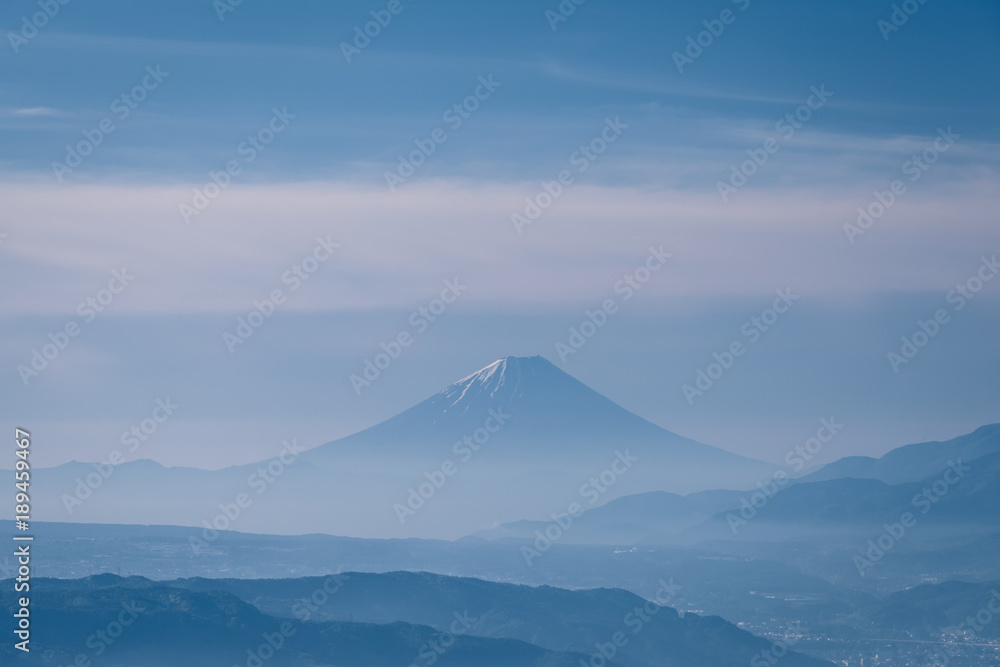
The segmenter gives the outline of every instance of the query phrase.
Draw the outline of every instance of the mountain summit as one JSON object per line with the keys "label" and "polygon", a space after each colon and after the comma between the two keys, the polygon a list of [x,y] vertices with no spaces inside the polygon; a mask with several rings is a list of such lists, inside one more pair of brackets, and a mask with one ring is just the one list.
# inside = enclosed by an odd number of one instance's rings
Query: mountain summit
{"label": "mountain summit", "polygon": [[679,437],[639,417],[605,397],[557,367],[542,356],[524,357],[509,356],[498,360],[450,385],[438,393],[396,416],[340,442],[346,444],[360,440],[372,445],[402,439],[412,442],[428,438],[438,445],[443,438],[456,440],[482,426],[490,410],[501,410],[511,418],[504,426],[505,433],[532,438],[540,436],[551,438],[554,445],[569,438],[578,441],[604,441],[608,438],[625,435],[650,437],[667,434],[675,438]]}
{"label": "mountain summit", "polygon": [[[458,405],[464,401],[467,409],[468,401],[488,395],[489,400],[503,400],[512,401],[525,396],[524,390],[531,390],[532,386],[545,385],[551,386],[575,384],[586,387],[559,369],[541,355],[530,357],[507,356],[450,385],[438,395],[445,401],[454,399],[452,405]],[[521,387],[522,378],[526,383]]]}
{"label": "mountain summit", "polygon": [[532,413],[543,413],[548,426],[555,426],[557,422],[579,426],[584,422],[589,426],[605,428],[624,420],[639,420],[650,427],[657,428],[653,424],[642,420],[560,369],[542,356],[524,357],[507,356],[451,385],[424,404],[444,407],[445,411],[458,409],[465,413],[477,413],[483,405],[502,406],[511,410],[530,407]]}
{"label": "mountain summit", "polygon": [[529,357],[506,356],[454,383],[444,390],[442,394],[450,394],[457,390],[465,391],[468,387],[476,387],[492,392],[505,391],[513,395],[524,395],[517,393],[519,382],[523,378],[530,382],[575,384],[581,386],[585,386],[557,367],[540,354]]}

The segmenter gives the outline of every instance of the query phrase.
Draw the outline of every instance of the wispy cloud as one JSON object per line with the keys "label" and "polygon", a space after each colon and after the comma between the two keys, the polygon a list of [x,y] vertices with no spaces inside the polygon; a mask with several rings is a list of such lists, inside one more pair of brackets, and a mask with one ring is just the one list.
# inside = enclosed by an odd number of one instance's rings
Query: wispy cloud
{"label": "wispy cloud", "polygon": [[20,108],[12,110],[12,114],[16,116],[26,116],[30,117],[45,116],[55,117],[61,115],[59,111],[55,109],[47,107],[32,107],[30,108]]}
{"label": "wispy cloud", "polygon": [[802,99],[761,95],[729,89],[698,87],[671,81],[667,76],[659,77],[637,76],[627,72],[608,70],[574,68],[554,60],[547,60],[535,63],[536,70],[548,76],[585,85],[638,92],[651,93],[682,98],[727,100],[776,104],[800,104]]}
{"label": "wispy cloud", "polygon": [[[396,307],[418,301],[445,277],[460,276],[475,287],[473,300],[480,305],[585,303],[604,293],[616,274],[632,265],[653,244],[663,244],[677,256],[672,274],[648,290],[661,296],[771,293],[776,285],[795,285],[804,292],[850,294],[944,288],[963,270],[973,254],[1000,246],[994,213],[1000,204],[1000,191],[988,180],[926,185],[908,194],[866,235],[861,250],[846,243],[841,228],[872,195],[867,183],[842,188],[763,188],[742,192],[738,207],[722,204],[714,193],[574,185],[521,236],[509,220],[538,185],[494,182],[424,181],[388,197],[383,190],[329,182],[255,186],[231,185],[193,225],[182,223],[177,204],[190,199],[190,188],[177,186],[58,186],[25,183],[0,187],[11,236],[4,248],[8,258],[0,277],[26,286],[0,298],[4,312],[61,312],[76,305],[82,285],[98,284],[112,268],[142,267],[125,309],[149,312],[196,312],[238,310],[271,289],[286,266],[311,248],[317,236],[331,234],[344,252],[315,278],[317,289],[304,290],[291,309],[320,310]],[[949,220],[948,235],[940,235],[941,220]]]}
{"label": "wispy cloud", "polygon": [[65,113],[55,108],[39,106],[40,107],[0,107],[0,118],[22,118],[29,119],[49,117],[63,117]]}
{"label": "wispy cloud", "polygon": [[47,36],[47,48],[94,52],[229,58],[253,57],[257,58],[280,55],[307,57],[311,56],[327,58],[340,54],[335,45],[324,47],[290,43],[283,44],[254,41],[223,41],[170,39],[146,37],[128,37],[116,35],[85,33],[53,32]]}

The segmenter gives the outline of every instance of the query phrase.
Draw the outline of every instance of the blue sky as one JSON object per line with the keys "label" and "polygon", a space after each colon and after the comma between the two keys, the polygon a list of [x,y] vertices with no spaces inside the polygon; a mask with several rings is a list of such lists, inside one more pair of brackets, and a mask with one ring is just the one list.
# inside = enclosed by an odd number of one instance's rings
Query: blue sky
{"label": "blue sky", "polygon": [[[166,394],[185,406],[137,456],[208,467],[266,457],[291,428],[310,446],[376,422],[505,354],[543,354],[558,362],[555,345],[659,244],[674,256],[563,368],[646,418],[690,437],[773,461],[807,437],[820,417],[836,414],[848,423],[836,456],[959,434],[997,420],[999,280],[986,286],[913,361],[894,374],[885,355],[945,303],[946,295],[997,250],[1000,7],[991,2],[929,0],[885,40],[876,22],[891,18],[893,3],[685,2],[662,4],[588,0],[553,31],[545,14],[558,2],[483,4],[410,1],[350,64],[339,47],[388,2],[243,2],[221,20],[209,0],[68,3],[15,53],[8,36],[40,7],[18,0],[0,9],[0,209],[2,304],[2,397],[11,414],[50,437],[44,463],[100,458]],[[793,288],[803,299],[693,406],[680,392],[782,288]],[[470,287],[369,389],[356,396],[348,379],[456,276]],[[137,278],[27,387],[16,370],[124,265]],[[232,355],[221,337],[264,296],[327,235],[342,246]],[[870,230],[850,243],[842,230],[896,178],[908,188]],[[438,127],[448,136],[395,192],[386,187],[385,174]],[[573,183],[520,235],[510,219],[565,169]],[[187,225],[178,209],[234,159],[240,165],[229,186]],[[772,138],[779,146],[727,202],[718,195],[718,182]],[[108,117],[115,126],[78,166],[58,180],[52,166]],[[672,58],[726,9],[734,18],[681,73]],[[913,182],[906,163],[932,146],[941,127],[960,136]],[[267,126],[276,109],[295,117],[249,162],[241,143]],[[789,138],[774,127],[823,87],[833,93]],[[599,136],[608,118],[628,127],[580,172],[577,150]],[[480,76],[500,84],[455,128],[443,115],[480,87]],[[123,120],[114,101],[148,79],[149,68],[166,73]]]}
{"label": "blue sky", "polygon": [[[294,129],[247,179],[345,178],[379,184],[383,162],[389,162],[418,135],[440,124],[441,111],[470,93],[478,76],[491,73],[504,85],[421,176],[469,175],[516,179],[540,177],[607,114],[625,115],[634,126],[613,160],[658,164],[672,152],[710,155],[743,146],[738,133],[778,118],[805,98],[811,85],[827,84],[836,94],[828,109],[808,124],[810,133],[871,136],[928,135],[942,123],[962,128],[965,139],[995,141],[998,8],[990,2],[927,3],[886,43],[875,22],[891,14],[890,3],[849,2],[820,7],[781,3],[695,3],[585,3],[553,32],[544,15],[547,3],[516,2],[472,7],[456,2],[424,3],[408,0],[393,21],[349,65],[337,47],[385,3],[293,3],[277,9],[273,3],[243,2],[220,22],[210,1],[171,0],[137,3],[104,1],[79,7],[71,1],[19,53],[3,50],[4,160],[9,169],[45,172],[83,128],[107,115],[110,101],[139,82],[147,65],[160,65],[170,76],[77,175],[82,180],[110,174],[126,178],[186,181],[223,161],[245,134],[255,130],[277,104],[298,114]],[[670,56],[728,7],[736,17],[695,62],[679,74]],[[5,31],[18,27],[35,2],[7,2],[2,18]],[[53,115],[16,116],[17,110],[42,108]],[[825,148],[838,155],[835,140]]]}

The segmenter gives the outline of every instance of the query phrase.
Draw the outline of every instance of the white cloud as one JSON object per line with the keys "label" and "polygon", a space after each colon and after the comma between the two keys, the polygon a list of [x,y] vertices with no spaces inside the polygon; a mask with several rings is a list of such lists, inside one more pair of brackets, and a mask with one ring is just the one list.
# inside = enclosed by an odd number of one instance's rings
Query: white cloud
{"label": "white cloud", "polygon": [[32,182],[0,185],[5,208],[0,229],[9,234],[1,249],[5,258],[0,273],[13,288],[0,297],[5,313],[71,312],[78,302],[104,285],[111,270],[125,266],[138,277],[116,309],[140,312],[239,311],[280,284],[280,274],[311,251],[318,235],[329,235],[343,247],[287,305],[287,309],[326,310],[412,306],[432,296],[444,278],[460,276],[470,284],[468,301],[486,305],[591,303],[609,294],[614,281],[644,258],[648,245],[663,245],[676,256],[669,271],[648,286],[650,295],[746,295],[791,286],[804,293],[857,295],[880,291],[943,289],[967,272],[971,258],[1000,247],[995,215],[1000,197],[995,181],[988,179],[948,184],[918,183],[852,247],[841,228],[884,182],[841,188],[748,188],[726,205],[714,193],[573,185],[523,235],[517,235],[509,218],[539,186],[532,184],[445,181],[414,183],[396,192],[325,182],[230,187],[190,226],[181,221],[177,204],[191,199],[189,186],[52,185]]}
{"label": "white cloud", "polygon": [[[0,118],[17,119],[51,118],[65,116],[63,112],[57,109],[49,107],[40,106],[38,107],[0,107]],[[23,125],[11,125],[11,128],[23,128]]]}
{"label": "white cloud", "polygon": [[59,116],[60,112],[55,109],[47,107],[33,107],[29,108],[21,108],[13,109],[11,113],[15,116],[25,116],[29,117],[46,116]]}

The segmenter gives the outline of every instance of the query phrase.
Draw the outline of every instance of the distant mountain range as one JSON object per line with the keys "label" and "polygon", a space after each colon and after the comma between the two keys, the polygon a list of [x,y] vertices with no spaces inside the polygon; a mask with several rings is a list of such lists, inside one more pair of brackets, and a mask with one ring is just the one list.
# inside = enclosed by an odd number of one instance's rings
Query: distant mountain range
{"label": "distant mountain range", "polygon": [[[295,666],[336,665],[446,665],[570,667],[591,662],[607,666],[648,667],[699,665],[743,667],[773,645],[719,618],[679,613],[624,591],[607,589],[572,591],[544,586],[538,588],[426,574],[397,572],[384,574],[345,573],[333,576],[286,580],[229,580],[193,579],[158,583],[139,577],[96,576],[78,580],[39,579],[34,583],[33,612],[38,629],[33,658],[21,664],[56,665],[71,664],[79,653],[95,659],[95,646],[104,646],[99,664],[130,664],[143,666],[246,664],[247,654],[266,644],[281,644],[265,662],[269,665]],[[830,663],[782,650],[782,664],[792,667],[819,667]],[[125,609],[128,625],[110,641],[94,638],[97,631],[119,620]],[[0,606],[14,609],[13,592],[5,585]],[[680,586],[663,581],[662,597],[669,600]],[[14,654],[7,641],[0,656]]]}
{"label": "distant mountain range", "polygon": [[[568,542],[590,544],[696,543],[705,540],[755,539],[774,540],[818,535],[830,537],[879,531],[885,522],[898,522],[904,513],[911,513],[922,525],[969,536],[1000,530],[1000,515],[995,509],[1000,503],[1000,425],[990,425],[949,441],[905,446],[890,452],[881,459],[845,458],[779,488],[773,485],[767,494],[757,487],[741,491],[716,490],[695,493],[684,496],[659,491],[617,498],[578,517],[564,539]],[[549,522],[521,520],[476,533],[478,537],[489,539],[530,539]],[[859,476],[837,477],[838,471],[868,472]]]}
{"label": "distant mountain range", "polygon": [[[310,613],[309,621],[385,624],[393,621],[439,628],[451,606],[468,605],[483,617],[475,632],[486,637],[510,637],[553,650],[572,650],[575,624],[586,629],[619,622],[615,615],[630,598],[618,588],[655,600],[664,580],[680,589],[665,604],[685,612],[683,620],[702,618],[709,629],[715,614],[773,642],[798,624],[808,629],[809,639],[795,645],[795,650],[835,661],[844,659],[854,650],[838,641],[865,643],[865,638],[898,639],[915,648],[912,639],[942,641],[942,633],[954,636],[953,626],[990,605],[1000,578],[1000,532],[974,539],[955,535],[929,540],[910,534],[862,578],[851,559],[874,533],[845,539],[841,533],[825,538],[717,541],[687,548],[670,545],[617,546],[558,544],[528,568],[515,540],[369,540],[318,535],[290,536],[226,533],[205,553],[194,555],[187,545],[188,529],[177,527],[37,523],[34,527],[40,576],[78,577],[110,571],[139,573],[169,586],[200,593],[216,592],[234,595],[270,616],[300,616],[302,605],[333,572],[368,572],[332,582],[338,593]],[[657,639],[643,631],[628,642],[635,652]],[[0,578],[16,574],[16,561],[0,556]],[[682,626],[671,616],[663,631],[670,637]],[[643,657],[629,652],[617,656],[622,663]],[[12,522],[0,522],[0,531],[13,531]],[[953,664],[993,664],[989,660],[968,661]],[[532,635],[534,624],[548,640]],[[982,636],[993,637],[995,621]],[[176,579],[197,574],[209,579]]]}
{"label": "distant mountain range", "polygon": [[779,492],[759,508],[748,510],[742,505],[718,514],[697,527],[686,529],[676,536],[687,543],[709,539],[756,539],[770,540],[812,537],[823,537],[834,540],[846,535],[876,537],[886,530],[883,526],[908,522],[913,526],[904,526],[911,537],[930,534],[939,539],[952,535],[971,536],[989,534],[1000,530],[1000,514],[996,510],[1000,501],[1000,452],[968,461],[960,459],[923,480],[890,485],[878,480],[849,478],[794,484]]}
{"label": "distant mountain range", "polygon": [[[563,514],[578,506],[582,510],[628,494],[662,490],[684,493],[710,488],[747,486],[771,472],[772,466],[681,437],[632,414],[539,357],[505,357],[472,374],[399,415],[363,431],[296,456],[285,455],[285,465],[269,461],[215,471],[163,467],[146,460],[102,468],[107,480],[90,464],[73,463],[36,472],[35,514],[42,520],[203,526],[204,522],[243,531],[294,533],[317,532],[365,537],[457,537],[527,516]],[[233,507],[240,493],[248,494],[247,507]],[[99,488],[87,489],[87,478],[98,481]]]}
{"label": "distant mountain range", "polygon": [[815,472],[802,478],[802,481],[822,481],[845,478],[876,479],[889,484],[898,484],[926,479],[948,467],[950,461],[971,461],[986,455],[1000,452],[1000,424],[991,424],[979,428],[973,432],[944,442],[926,442],[904,446],[892,450],[880,458],[857,456],[845,457],[824,466]]}
{"label": "distant mountain range", "polygon": [[[266,665],[278,667],[354,666],[385,667],[437,665],[499,667],[522,665],[530,667],[576,667],[585,655],[546,650],[528,643],[506,639],[488,639],[468,634],[466,620],[459,611],[447,635],[431,627],[397,623],[306,622],[269,616],[235,596],[217,591],[195,592],[136,578],[126,580],[108,574],[81,580],[38,580],[33,584],[32,613],[34,631],[30,653],[24,654],[5,641],[0,647],[3,664],[54,666],[76,664],[127,665],[138,667],[218,667],[222,665]],[[0,605],[14,612],[12,586],[5,586]]]}
{"label": "distant mountain range", "polygon": [[[208,546],[217,529],[288,534],[323,533],[361,537],[426,537],[452,539],[472,534],[491,539],[530,537],[562,515],[573,514],[573,530],[562,530],[559,538],[571,542],[628,544],[665,541],[684,532],[682,539],[729,539],[717,520],[758,493],[754,485],[772,479],[776,467],[681,437],[631,413],[539,357],[505,357],[464,378],[408,410],[366,430],[304,452],[286,452],[278,459],[213,471],[164,467],[146,460],[113,466],[76,463],[36,471],[32,499],[38,520],[193,526],[192,536]],[[950,462],[979,460],[1000,453],[1000,423],[945,442],[908,445],[879,458],[850,457],[831,463],[789,485],[759,513],[753,512],[757,534],[768,521],[814,528],[854,523],[863,530],[897,513],[918,490],[910,487],[943,472]],[[991,522],[977,507],[991,493],[979,489],[956,520]],[[959,509],[958,494],[941,506]],[[935,513],[938,521],[949,517],[949,510]]]}
{"label": "distant mountain range", "polygon": [[1000,624],[992,622],[982,623],[983,619],[996,617],[1000,608],[1000,582],[978,583],[951,581],[940,584],[918,586],[891,594],[857,611],[854,615],[858,620],[869,623],[880,631],[893,633],[898,636],[929,638],[946,629],[960,627],[981,639],[1000,639]]}
{"label": "distant mountain range", "polygon": [[[566,543],[589,544],[623,544],[663,542],[684,529],[696,526],[727,510],[737,507],[744,492],[719,490],[694,493],[685,496],[662,491],[656,491],[622,497],[587,511],[575,520],[571,531],[567,531],[565,538]],[[504,539],[522,539],[534,537],[537,531],[544,531],[550,521],[523,520],[505,524],[476,533],[476,537],[493,540]]]}

